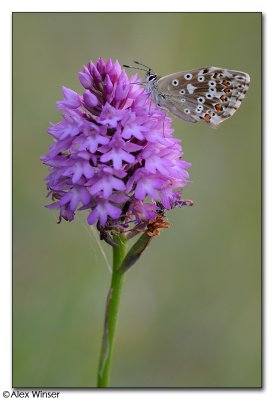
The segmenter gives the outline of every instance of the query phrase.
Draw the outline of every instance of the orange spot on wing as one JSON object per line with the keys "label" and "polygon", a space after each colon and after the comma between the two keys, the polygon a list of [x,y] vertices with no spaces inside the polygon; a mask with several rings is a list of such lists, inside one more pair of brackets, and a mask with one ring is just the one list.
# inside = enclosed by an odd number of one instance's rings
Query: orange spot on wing
{"label": "orange spot on wing", "polygon": [[216,103],[215,108],[218,114],[222,112],[223,110],[223,106],[222,108],[221,104],[217,104]]}
{"label": "orange spot on wing", "polygon": [[231,82],[228,80],[224,80],[223,79],[222,84],[227,87],[231,85]]}
{"label": "orange spot on wing", "polygon": [[209,114],[205,114],[203,117],[204,120],[208,122],[210,121],[211,117]]}

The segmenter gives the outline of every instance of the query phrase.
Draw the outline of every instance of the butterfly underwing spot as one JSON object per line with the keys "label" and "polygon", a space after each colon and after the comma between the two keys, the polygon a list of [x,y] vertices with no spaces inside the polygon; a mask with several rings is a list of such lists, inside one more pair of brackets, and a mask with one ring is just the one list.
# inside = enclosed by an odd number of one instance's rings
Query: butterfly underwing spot
{"label": "butterfly underwing spot", "polygon": [[203,110],[203,106],[201,105],[199,105],[196,107],[196,111],[197,113],[201,113]]}
{"label": "butterfly underwing spot", "polygon": [[209,69],[207,68],[203,69],[201,69],[198,73],[198,75],[202,75],[208,73],[209,71]]}
{"label": "butterfly underwing spot", "polygon": [[181,98],[180,102],[181,101],[183,104],[184,102],[185,104],[186,100],[185,98]]}
{"label": "butterfly underwing spot", "polygon": [[207,122],[209,122],[211,118],[211,115],[209,113],[205,113],[207,114],[204,114],[203,119]]}
{"label": "butterfly underwing spot", "polygon": [[193,93],[197,87],[191,84],[188,84],[187,86],[187,90],[189,94],[193,94]]}
{"label": "butterfly underwing spot", "polygon": [[172,85],[176,87],[177,86],[179,85],[179,80],[178,79],[174,79],[172,82]]}
{"label": "butterfly underwing spot", "polygon": [[198,96],[197,102],[201,104],[205,102],[205,98],[200,96],[199,98]]}
{"label": "butterfly underwing spot", "polygon": [[190,110],[186,108],[187,109],[184,109],[185,114],[190,114]]}
{"label": "butterfly underwing spot", "polygon": [[244,81],[245,80],[243,76],[239,75],[235,75],[235,79],[240,81]]}
{"label": "butterfly underwing spot", "polygon": [[222,84],[227,87],[231,86],[231,82],[228,80],[224,80],[223,79]]}
{"label": "butterfly underwing spot", "polygon": [[185,93],[185,89],[182,89],[178,92],[182,95],[186,94]]}
{"label": "butterfly underwing spot", "polygon": [[200,82],[204,82],[205,78],[203,75],[198,75],[197,81]]}
{"label": "butterfly underwing spot", "polygon": [[220,106],[222,105],[218,103],[218,104],[215,105],[215,110],[216,110],[218,114],[222,112],[223,110],[223,106]]}
{"label": "butterfly underwing spot", "polygon": [[224,95],[223,94],[220,98],[220,100],[224,103],[228,101],[228,98]]}
{"label": "butterfly underwing spot", "polygon": [[191,80],[192,78],[192,74],[190,73],[186,73],[184,76],[185,79],[187,80]]}

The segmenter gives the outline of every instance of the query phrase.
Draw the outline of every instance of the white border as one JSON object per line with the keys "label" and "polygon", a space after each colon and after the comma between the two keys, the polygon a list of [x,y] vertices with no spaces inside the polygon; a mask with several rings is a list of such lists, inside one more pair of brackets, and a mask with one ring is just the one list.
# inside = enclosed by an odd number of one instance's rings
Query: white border
{"label": "white border", "polygon": [[0,6],[1,52],[0,70],[1,84],[1,153],[0,157],[1,167],[1,245],[1,264],[0,273],[1,291],[1,303],[0,378],[0,397],[4,390],[11,390],[11,13],[15,12],[78,11],[150,11],[154,12],[181,11],[215,11],[244,11],[261,11],[264,15],[264,91],[264,114],[265,118],[264,129],[264,175],[265,197],[264,208],[264,304],[265,308],[264,319],[264,390],[213,390],[139,391],[62,391],[60,398],[106,398],[110,396],[118,399],[127,397],[134,398],[141,397],[156,399],[165,399],[170,396],[196,399],[202,396],[206,399],[219,398],[247,399],[254,398],[274,399],[274,344],[274,326],[273,322],[274,308],[274,263],[272,250],[274,242],[272,235],[274,223],[273,190],[274,129],[270,129],[273,112],[274,97],[271,79],[274,75],[273,51],[274,31],[274,13],[272,0],[232,0],[224,2],[216,1],[197,0],[188,2],[184,0],[172,0],[161,2],[153,0],[137,0],[139,2],[106,0],[102,2],[92,2],[92,0],[77,2],[69,0],[26,1],[18,0],[2,1]]}

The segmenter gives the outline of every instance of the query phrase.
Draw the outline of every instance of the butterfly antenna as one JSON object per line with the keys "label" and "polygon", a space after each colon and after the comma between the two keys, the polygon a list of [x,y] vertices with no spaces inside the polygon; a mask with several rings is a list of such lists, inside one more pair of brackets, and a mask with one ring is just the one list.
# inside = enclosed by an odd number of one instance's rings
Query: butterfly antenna
{"label": "butterfly antenna", "polygon": [[146,65],[139,62],[140,61],[133,60],[134,63],[138,65],[142,66],[146,68],[150,71],[152,69]]}
{"label": "butterfly antenna", "polygon": [[147,70],[145,69],[133,66],[123,64],[123,67],[128,68],[136,69],[137,70],[141,70],[147,72]]}

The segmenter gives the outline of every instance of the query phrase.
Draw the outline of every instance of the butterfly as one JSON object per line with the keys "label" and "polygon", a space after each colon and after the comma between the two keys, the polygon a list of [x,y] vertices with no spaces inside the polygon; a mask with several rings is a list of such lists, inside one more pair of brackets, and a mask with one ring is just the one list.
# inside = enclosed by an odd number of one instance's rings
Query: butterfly
{"label": "butterfly", "polygon": [[175,116],[185,121],[194,123],[202,121],[208,123],[210,127],[215,127],[225,120],[231,117],[240,106],[248,90],[250,81],[250,77],[247,73],[238,71],[214,67],[205,67],[171,74],[166,76],[160,77],[155,74],[151,68],[137,61],[133,61],[138,67],[126,65],[123,67],[138,69],[145,71],[146,75],[145,89],[151,96],[156,105],[162,109],[170,112]]}

